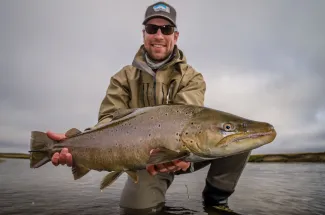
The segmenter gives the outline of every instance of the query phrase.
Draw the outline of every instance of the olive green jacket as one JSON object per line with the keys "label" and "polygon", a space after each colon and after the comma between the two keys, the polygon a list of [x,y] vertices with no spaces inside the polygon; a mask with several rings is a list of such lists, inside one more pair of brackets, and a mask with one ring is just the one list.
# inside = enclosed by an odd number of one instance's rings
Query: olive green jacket
{"label": "olive green jacket", "polygon": [[164,104],[191,104],[203,106],[206,88],[206,84],[202,75],[195,70],[194,68],[187,64],[186,59],[182,51],[181,52],[176,45],[173,54],[173,58],[167,64],[160,68],[155,72],[146,64],[144,56],[145,51],[143,45],[142,45],[136,54],[132,63],[132,65],[128,65],[124,67],[114,75],[112,76],[104,98],[100,106],[98,118],[98,123],[95,127],[105,124],[111,120],[113,112],[118,109],[133,108],[161,105]]}

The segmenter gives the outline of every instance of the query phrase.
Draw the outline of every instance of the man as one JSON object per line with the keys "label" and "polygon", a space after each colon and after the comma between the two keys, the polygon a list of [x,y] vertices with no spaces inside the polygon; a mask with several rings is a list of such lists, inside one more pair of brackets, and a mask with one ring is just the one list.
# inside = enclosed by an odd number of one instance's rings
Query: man
{"label": "man", "polygon": [[[174,8],[168,4],[161,2],[157,2],[147,8],[144,21],[143,39],[144,43],[140,48],[136,54],[132,64],[124,67],[112,77],[105,96],[101,104],[99,112],[98,123],[94,128],[110,121],[115,110],[122,108],[132,108],[168,104],[191,104],[203,106],[206,86],[203,76],[188,64],[183,53],[176,45],[179,35],[179,33],[176,28],[176,12]],[[206,180],[206,185],[203,193],[203,197],[205,205],[219,207],[223,206],[227,207],[227,199],[234,191],[236,184],[247,161],[249,153],[243,154],[211,161],[194,164],[178,161],[157,166],[148,166],[147,170],[139,171],[140,182],[136,184],[128,177],[121,196],[120,207],[127,209],[140,209],[157,210],[161,209],[165,201],[165,193],[173,181],[175,175],[192,172],[211,164]],[[52,163],[57,166],[59,164],[71,166],[73,163],[73,158],[66,148],[59,153],[54,154],[52,158]],[[48,131],[48,137],[58,140],[65,138],[65,134],[56,134]]]}

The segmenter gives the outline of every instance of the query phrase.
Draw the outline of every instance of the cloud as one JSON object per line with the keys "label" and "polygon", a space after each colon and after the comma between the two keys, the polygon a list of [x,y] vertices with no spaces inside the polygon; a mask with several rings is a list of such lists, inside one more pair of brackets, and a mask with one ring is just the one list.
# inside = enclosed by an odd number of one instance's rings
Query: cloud
{"label": "cloud", "polygon": [[[189,63],[203,74],[207,83],[206,106],[234,113],[245,117],[272,123],[278,131],[276,142],[255,151],[266,153],[273,152],[315,150],[325,151],[325,101],[324,97],[325,65],[325,30],[323,26],[325,1],[317,0],[308,2],[304,1],[207,1],[203,4],[193,0],[187,1],[169,1],[178,11],[178,23],[180,32],[179,47],[184,51]],[[83,129],[96,123],[98,110],[111,76],[125,65],[131,63],[136,52],[142,42],[141,25],[145,8],[153,2],[148,0],[135,4],[131,1],[118,2],[98,1],[88,2],[84,1],[54,2],[30,1],[28,3],[9,1],[0,2],[0,27],[1,31],[0,50],[0,151],[28,151],[30,130],[52,130],[61,133],[73,127]]]}

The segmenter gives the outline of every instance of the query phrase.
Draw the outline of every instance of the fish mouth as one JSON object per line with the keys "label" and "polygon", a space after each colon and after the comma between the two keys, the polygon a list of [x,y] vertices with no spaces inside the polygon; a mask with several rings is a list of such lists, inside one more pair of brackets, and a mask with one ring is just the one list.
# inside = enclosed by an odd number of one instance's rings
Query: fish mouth
{"label": "fish mouth", "polygon": [[241,141],[239,140],[249,139],[247,138],[253,139],[263,137],[274,137],[276,136],[276,132],[274,131],[269,131],[267,132],[251,133],[248,134],[243,136],[238,136],[240,137],[234,136],[236,137],[232,138],[231,142],[229,142],[229,143]]}
{"label": "fish mouth", "polygon": [[[275,139],[276,135],[275,129],[270,131],[264,132],[244,133],[236,134],[225,137],[218,145],[222,147],[225,147],[233,143],[238,144],[236,143],[240,144],[241,141],[249,139],[259,139],[263,140],[263,144],[266,144],[271,142]],[[257,144],[260,145],[262,144]]]}

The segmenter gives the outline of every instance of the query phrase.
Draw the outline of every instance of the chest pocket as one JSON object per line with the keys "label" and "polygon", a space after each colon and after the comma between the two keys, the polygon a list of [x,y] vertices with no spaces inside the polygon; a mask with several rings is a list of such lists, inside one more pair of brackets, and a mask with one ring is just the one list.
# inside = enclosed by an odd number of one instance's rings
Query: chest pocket
{"label": "chest pocket", "polygon": [[143,106],[151,106],[167,104],[171,104],[178,90],[179,84],[180,86],[181,77],[180,73],[174,73],[170,75],[164,75],[163,71],[158,71],[158,77],[154,77],[149,74],[145,72],[142,72],[141,79],[139,84],[140,88],[139,98]]}

